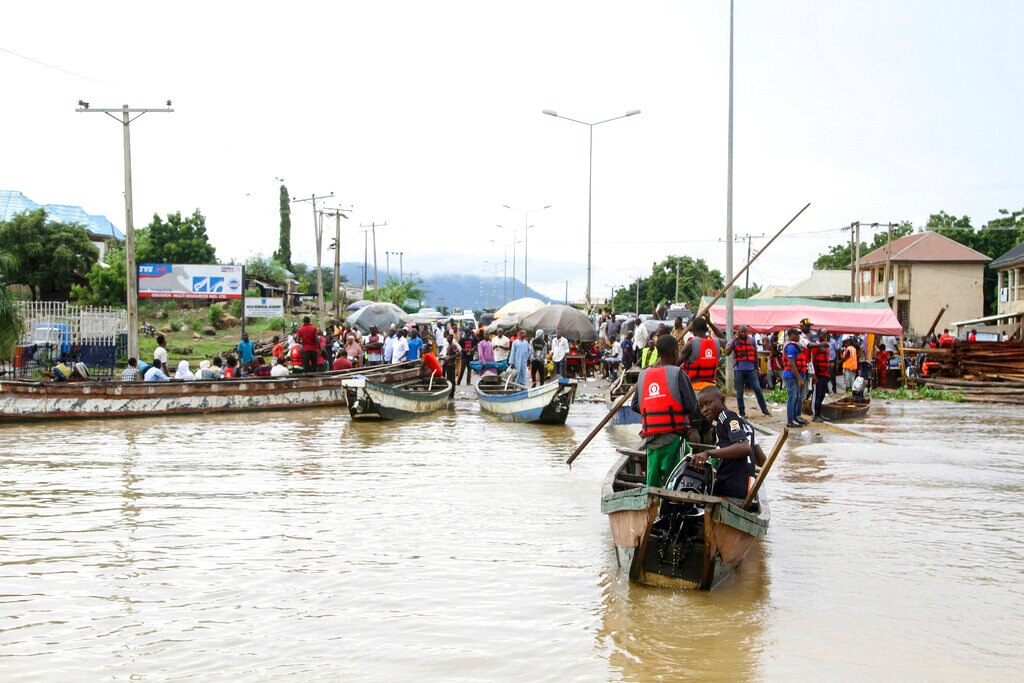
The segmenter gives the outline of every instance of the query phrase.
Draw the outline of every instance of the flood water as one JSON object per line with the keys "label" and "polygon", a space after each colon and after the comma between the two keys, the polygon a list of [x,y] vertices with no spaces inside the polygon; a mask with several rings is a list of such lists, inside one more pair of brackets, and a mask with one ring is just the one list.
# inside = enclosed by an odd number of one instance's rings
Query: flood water
{"label": "flood water", "polygon": [[791,439],[769,480],[773,516],[769,537],[722,587],[710,594],[629,586],[617,573],[606,520],[600,512],[600,482],[614,459],[615,433],[600,435],[569,471],[562,460],[603,413],[602,405],[576,403],[566,428],[507,424],[480,414],[474,403],[462,401],[431,419],[378,425],[352,423],[344,413],[328,410],[220,417],[89,421],[0,427],[0,679],[19,680],[275,680],[279,679],[577,681],[614,680],[827,680],[831,679],[1002,680],[1017,678],[1024,665],[1024,425],[1020,409],[945,403],[901,403],[875,407],[861,437],[832,431],[826,440],[806,432]]}

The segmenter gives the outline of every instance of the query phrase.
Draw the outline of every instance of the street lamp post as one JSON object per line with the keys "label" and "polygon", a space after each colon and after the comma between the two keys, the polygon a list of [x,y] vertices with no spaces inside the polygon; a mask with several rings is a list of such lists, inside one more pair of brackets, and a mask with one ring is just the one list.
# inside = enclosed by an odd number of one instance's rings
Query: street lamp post
{"label": "street lamp post", "polygon": [[591,295],[592,258],[592,172],[593,150],[593,127],[605,123],[635,115],[640,114],[641,110],[630,110],[622,115],[592,123],[582,121],[563,116],[552,110],[544,109],[541,113],[551,116],[588,126],[589,130],[589,162],[588,185],[588,223],[587,246],[587,281],[585,297],[587,311],[590,312],[592,308]]}
{"label": "street lamp post", "polygon": [[529,214],[535,212],[547,209],[552,205],[547,205],[533,209],[526,210],[512,207],[506,204],[502,206],[507,209],[523,213],[524,217],[524,297],[529,295],[528,284],[528,230],[534,226],[528,224],[528,218]]}
{"label": "street lamp post", "polygon": [[504,257],[502,262],[503,266],[503,299],[505,304],[508,304],[507,275],[507,265],[508,261],[507,256],[507,250],[508,244],[491,239],[490,242],[497,244],[503,247],[504,253]]}

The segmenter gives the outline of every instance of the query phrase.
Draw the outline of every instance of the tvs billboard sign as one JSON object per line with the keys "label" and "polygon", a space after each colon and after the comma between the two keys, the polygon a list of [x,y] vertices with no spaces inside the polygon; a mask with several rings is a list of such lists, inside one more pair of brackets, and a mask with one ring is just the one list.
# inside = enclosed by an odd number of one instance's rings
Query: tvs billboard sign
{"label": "tvs billboard sign", "polygon": [[243,295],[243,266],[227,265],[218,265],[140,264],[138,268],[139,298],[145,298],[236,299],[241,299]]}

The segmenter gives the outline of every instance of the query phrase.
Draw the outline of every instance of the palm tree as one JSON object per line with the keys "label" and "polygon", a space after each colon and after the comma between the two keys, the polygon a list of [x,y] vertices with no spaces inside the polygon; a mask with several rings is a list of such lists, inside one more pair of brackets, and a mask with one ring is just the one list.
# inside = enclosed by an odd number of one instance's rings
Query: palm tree
{"label": "palm tree", "polygon": [[14,296],[8,285],[8,274],[15,271],[17,267],[17,259],[8,252],[0,250],[0,359],[7,359],[13,357],[22,335],[23,329],[22,317]]}

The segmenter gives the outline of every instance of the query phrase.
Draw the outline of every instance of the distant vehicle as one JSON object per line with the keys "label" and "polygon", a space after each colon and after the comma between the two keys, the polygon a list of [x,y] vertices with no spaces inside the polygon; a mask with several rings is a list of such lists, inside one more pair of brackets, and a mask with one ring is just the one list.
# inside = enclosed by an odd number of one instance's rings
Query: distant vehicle
{"label": "distant vehicle", "polygon": [[466,309],[454,308],[452,314],[449,319],[453,319],[461,325],[470,324],[475,327],[477,326],[477,320],[474,312],[470,309]]}
{"label": "distant vehicle", "polygon": [[690,310],[682,308],[671,308],[666,312],[665,321],[674,324],[675,317],[680,317],[684,326],[685,326],[693,314]]}

